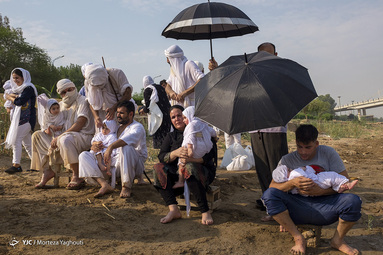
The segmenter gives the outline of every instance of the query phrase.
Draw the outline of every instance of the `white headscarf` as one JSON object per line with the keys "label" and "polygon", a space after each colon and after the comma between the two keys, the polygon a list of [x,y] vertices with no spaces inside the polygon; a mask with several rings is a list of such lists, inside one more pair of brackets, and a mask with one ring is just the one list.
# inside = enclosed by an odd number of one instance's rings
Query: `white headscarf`
{"label": "white headscarf", "polygon": [[[20,94],[23,92],[26,87],[31,86],[34,90],[36,98],[38,94],[37,90],[35,87],[31,82],[31,77],[29,71],[26,70],[22,68],[16,68],[12,70],[10,78],[11,86],[13,93]],[[20,118],[21,112],[21,106],[16,106],[13,114],[10,127],[7,135],[6,140],[4,143],[6,148],[11,148],[11,146],[15,144],[17,133],[17,129],[19,125]],[[22,85],[19,86],[14,82],[12,74],[17,69],[19,69],[22,73],[24,81]]]}
{"label": "white headscarf", "polygon": [[[31,82],[31,77],[30,72],[22,68],[16,68],[12,70],[10,78],[11,86],[13,92],[17,94],[21,94],[26,87],[30,86],[34,89],[36,97],[38,94],[37,90],[35,87]],[[22,85],[18,86],[14,81],[12,76],[13,72],[17,69],[19,69],[22,73],[24,81]]]}
{"label": "white headscarf", "polygon": [[11,85],[11,81],[9,80],[7,80],[4,84],[3,86],[4,92],[3,98],[5,99],[4,106],[6,108],[14,108],[14,104],[10,100],[6,100],[6,94],[13,94],[12,88]]}
{"label": "white headscarf", "polygon": [[63,112],[60,111],[57,115],[53,115],[50,111],[50,107],[51,108],[53,104],[58,104],[58,101],[54,99],[49,99],[47,102],[45,109],[44,122],[43,120],[44,129],[50,128],[49,127],[49,125],[53,125],[58,126],[63,125],[65,124],[65,120]]}
{"label": "white headscarf", "polygon": [[110,131],[111,134],[116,133],[118,128],[118,125],[116,121],[114,120],[104,120],[103,123],[105,123],[107,127]]}
{"label": "white headscarf", "polygon": [[[171,84],[172,86],[173,91],[178,94],[186,90],[185,73],[185,63],[187,62],[187,58],[184,55],[184,53],[181,48],[177,45],[173,45],[166,49],[165,51],[165,55],[169,60],[171,68],[171,75],[175,76],[175,84]],[[187,96],[184,100],[184,105],[190,105],[190,101]]]}
{"label": "white headscarf", "polygon": [[89,65],[85,67],[85,85],[87,88],[86,96],[90,104],[94,110],[101,110],[104,104],[108,106],[115,104],[116,100],[114,93],[110,92],[105,86],[109,86],[109,75],[106,69],[102,65],[96,64],[92,64],[94,65]]}
{"label": "white headscarf", "polygon": [[3,89],[6,90],[12,89],[11,85],[11,81],[9,80],[7,80],[3,85]]}
{"label": "white headscarf", "polygon": [[206,151],[210,151],[213,145],[212,141],[211,140],[211,134],[209,131],[209,126],[198,118],[194,116],[195,111],[195,107],[193,106],[189,106],[181,113],[188,119],[189,123],[186,127],[183,134],[184,136],[184,140],[190,140],[195,141],[196,132],[197,133],[202,133],[204,143]]}
{"label": "white headscarf", "polygon": [[86,67],[91,65],[94,63],[89,62],[87,63],[85,63],[85,64],[81,66],[81,71],[83,76],[85,77],[85,73]]}
{"label": "white headscarf", "polygon": [[68,79],[62,79],[58,81],[56,86],[57,88],[57,93],[60,94],[64,90],[71,87],[75,88],[73,91],[69,92],[68,91],[62,99],[63,105],[64,103],[65,108],[70,108],[75,101],[76,101],[78,94],[77,89],[74,84],[73,82]]}
{"label": "white headscarf", "polygon": [[[154,84],[154,81],[151,76],[144,76],[143,79],[143,85],[144,89],[150,88],[151,90],[152,88],[152,93],[150,97],[150,101],[157,103],[159,100],[157,89],[151,84]],[[149,107],[148,105],[147,107]]]}

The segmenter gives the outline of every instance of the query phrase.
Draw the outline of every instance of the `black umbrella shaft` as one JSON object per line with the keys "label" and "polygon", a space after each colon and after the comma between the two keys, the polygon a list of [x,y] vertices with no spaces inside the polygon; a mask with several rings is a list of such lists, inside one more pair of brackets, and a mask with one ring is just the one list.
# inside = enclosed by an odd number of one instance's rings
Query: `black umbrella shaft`
{"label": "black umbrella shaft", "polygon": [[[210,24],[209,29],[210,37],[209,35],[210,39],[210,47],[211,55],[211,59],[213,59],[213,56],[212,43],[211,29],[211,25]],[[210,11],[210,0],[208,0],[208,7]]]}

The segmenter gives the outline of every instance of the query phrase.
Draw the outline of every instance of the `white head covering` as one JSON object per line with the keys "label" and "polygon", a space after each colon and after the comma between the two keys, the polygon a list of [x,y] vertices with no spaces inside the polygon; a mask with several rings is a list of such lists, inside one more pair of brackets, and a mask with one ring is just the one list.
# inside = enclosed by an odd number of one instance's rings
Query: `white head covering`
{"label": "white head covering", "polygon": [[[17,68],[13,69],[10,76],[11,88],[13,92],[13,93],[20,94],[23,92],[26,87],[31,86],[34,90],[35,95],[37,98],[38,92],[37,94],[37,89],[35,87],[31,82],[31,78],[30,73],[26,70],[22,68]],[[12,117],[11,123],[6,139],[4,143],[6,148],[11,148],[11,146],[15,144],[17,135],[17,129],[19,125],[20,118],[21,112],[21,106],[16,106]],[[24,81],[22,85],[18,86],[13,80],[13,75],[12,77],[13,72],[17,69],[19,69],[22,73]]]}
{"label": "white head covering", "polygon": [[154,83],[154,81],[151,76],[144,76],[143,79],[143,87],[145,88],[149,85],[155,84]]}
{"label": "white head covering", "polygon": [[90,104],[94,110],[101,110],[104,104],[108,106],[113,105],[116,101],[114,93],[110,92],[106,88],[109,84],[109,75],[106,69],[101,65],[97,64],[93,64],[85,67],[85,85],[87,90],[86,95],[88,100]]}
{"label": "white head covering", "polygon": [[14,106],[12,102],[10,100],[6,100],[6,94],[11,94],[13,93],[12,89],[11,82],[12,81],[8,80],[3,84],[4,93],[3,97],[6,101],[5,100],[4,107],[7,108],[13,108]]}
{"label": "white head covering", "polygon": [[3,89],[6,90],[12,89],[11,82],[12,81],[8,80],[3,84]]}
{"label": "white head covering", "polygon": [[[33,84],[31,82],[31,77],[30,72],[22,68],[19,67],[12,70],[10,78],[11,86],[13,92],[19,94],[21,94],[24,89],[29,86],[33,87],[36,96],[38,95],[37,90]],[[22,73],[24,81],[22,85],[18,86],[13,80],[13,75],[12,77],[13,72],[17,69],[19,69]]]}
{"label": "white head covering", "polygon": [[[151,90],[152,88],[152,93],[150,97],[150,101],[157,103],[159,100],[157,89],[153,86],[154,82],[154,81],[151,76],[144,76],[143,79],[143,85],[144,89],[150,88]],[[149,107],[148,105],[147,107]]]}
{"label": "white head covering", "polygon": [[116,121],[114,120],[104,120],[103,123],[105,123],[107,127],[110,131],[111,135],[113,133],[116,133],[118,128],[118,125]]}
{"label": "white head covering", "polygon": [[288,176],[289,170],[287,166],[285,165],[279,165],[272,173],[272,177],[275,182],[280,183],[288,181]]}
{"label": "white head covering", "polygon": [[[209,130],[209,126],[198,118],[194,116],[195,111],[195,107],[193,106],[189,106],[181,113],[189,120],[189,124],[186,127],[183,134],[184,136],[184,140],[188,140],[195,141],[196,133],[202,133],[205,150],[206,152],[210,151],[213,145],[212,141],[211,140],[211,134]],[[204,148],[200,148],[198,149],[202,149]],[[195,145],[194,141],[193,144]]]}
{"label": "white head covering", "polygon": [[[184,53],[181,48],[177,45],[173,45],[166,49],[165,51],[165,55],[169,60],[171,68],[171,75],[175,76],[175,84],[171,84],[172,86],[173,91],[178,94],[186,90],[185,73],[185,63],[187,62],[187,58],[184,55]],[[184,101],[184,105],[190,105],[190,101],[187,96]]]}
{"label": "white head covering", "polygon": [[85,63],[85,64],[81,66],[81,71],[83,76],[85,77],[85,73],[86,67],[93,64],[94,63],[89,62],[87,63]]}
{"label": "white head covering", "polygon": [[195,64],[197,65],[201,72],[204,72],[204,67],[202,63],[198,61],[194,61]]}
{"label": "white head covering", "polygon": [[73,82],[68,79],[62,79],[58,81],[56,86],[57,88],[57,93],[59,94],[64,90],[71,87],[75,88],[73,91],[69,92],[68,91],[62,99],[62,101],[65,107],[68,108],[76,101],[78,94],[77,89],[74,84]]}
{"label": "white head covering", "polygon": [[43,123],[43,128],[45,129],[49,128],[49,125],[53,125],[57,126],[64,125],[65,123],[65,121],[64,116],[62,112],[60,112],[56,115],[53,115],[50,111],[51,108],[53,104],[58,104],[58,101],[54,99],[48,99],[48,101],[46,103],[44,118]]}

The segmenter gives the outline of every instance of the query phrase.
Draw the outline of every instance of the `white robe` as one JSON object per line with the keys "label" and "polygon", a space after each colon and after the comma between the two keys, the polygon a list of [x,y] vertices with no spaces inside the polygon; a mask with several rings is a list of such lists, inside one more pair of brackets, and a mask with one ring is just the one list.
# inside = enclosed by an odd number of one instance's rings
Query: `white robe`
{"label": "white robe", "polygon": [[51,164],[59,164],[63,162],[65,167],[69,169],[71,164],[79,163],[78,157],[81,152],[90,149],[90,142],[93,136],[94,132],[94,124],[93,117],[90,110],[89,105],[84,96],[78,95],[76,101],[72,104],[70,108],[65,108],[61,100],[60,104],[60,109],[62,112],[67,111],[67,119],[65,125],[66,129],[70,128],[77,120],[80,117],[85,117],[87,121],[83,128],[78,132],[65,132],[58,137],[57,143],[59,150],[56,155],[51,158]]}
{"label": "white robe", "polygon": [[[136,177],[140,177],[143,173],[144,169],[144,163],[147,157],[146,136],[144,127],[139,123],[133,120],[133,123],[126,127],[118,139],[122,140],[127,144],[117,149],[116,166],[117,170],[116,175],[121,177],[123,186],[131,188]],[[86,178],[89,183],[89,178],[105,178],[98,166],[95,156],[89,152],[84,152],[80,154],[79,173],[80,178]],[[112,178],[112,185],[113,183],[113,176]]]}
{"label": "white robe", "polygon": [[[177,76],[174,71],[171,70],[170,75],[167,81],[166,82],[171,86],[173,91],[178,94],[188,89],[194,85],[198,80],[204,77],[204,75],[198,67],[193,61],[189,60],[185,63],[184,68],[183,78],[184,82],[184,88],[181,86],[177,86],[178,82],[177,80]],[[171,101],[171,105],[173,105],[177,104],[182,106],[185,108],[189,106],[194,106],[195,104],[195,93],[193,92],[187,96],[183,103],[173,100]]]}

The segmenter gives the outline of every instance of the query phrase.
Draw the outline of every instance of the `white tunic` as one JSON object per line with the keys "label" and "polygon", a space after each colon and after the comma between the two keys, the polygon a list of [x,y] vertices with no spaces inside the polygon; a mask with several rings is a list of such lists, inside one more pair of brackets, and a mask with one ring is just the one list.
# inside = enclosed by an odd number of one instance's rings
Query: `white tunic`
{"label": "white tunic", "polygon": [[[185,89],[179,86],[175,86],[176,83],[177,85],[177,78],[173,71],[170,72],[170,75],[167,81],[167,83],[171,86],[173,91],[178,94],[191,87],[200,79],[204,77],[204,75],[198,67],[193,61],[189,60],[185,63],[184,70],[184,75]],[[171,105],[175,105],[176,104],[181,105],[185,108],[189,106],[194,106],[195,104],[195,93],[193,92],[187,96],[185,101],[183,103],[173,100],[172,99]],[[190,105],[186,104],[187,100],[191,101],[190,102]]]}

